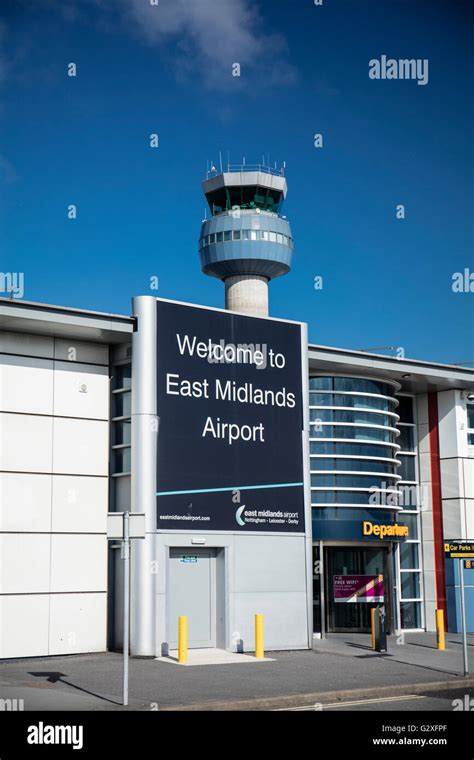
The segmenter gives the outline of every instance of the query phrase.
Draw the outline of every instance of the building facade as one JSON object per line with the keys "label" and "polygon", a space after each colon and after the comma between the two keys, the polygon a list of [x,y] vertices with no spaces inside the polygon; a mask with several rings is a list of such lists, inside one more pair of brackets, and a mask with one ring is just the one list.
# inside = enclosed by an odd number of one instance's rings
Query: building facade
{"label": "building facade", "polygon": [[[152,552],[132,550],[132,590],[138,606],[146,584],[156,602],[151,610],[137,610],[143,632],[135,630],[132,610],[132,654],[142,654],[140,637],[146,637],[149,656],[160,656],[167,646],[173,648],[183,557],[190,555],[203,570],[202,587],[213,587],[212,595],[201,599],[209,624],[194,645],[251,650],[254,612],[266,612],[269,648],[305,648],[311,645],[311,636],[326,636],[335,631],[368,631],[370,606],[383,603],[391,630],[434,631],[436,609],[444,609],[448,631],[460,631],[459,577],[457,563],[444,559],[444,540],[474,538],[474,370],[314,345],[307,346],[308,451],[312,522],[308,538],[240,535],[236,532],[209,537],[204,530],[153,535]],[[119,546],[106,540],[106,513],[136,508],[132,498],[134,476],[144,466],[137,462],[137,436],[143,436],[143,410],[138,406],[147,374],[146,354],[139,350],[140,320],[147,319],[136,305],[131,315],[115,315],[0,299],[0,658],[101,651],[121,647],[121,563]],[[468,630],[474,632],[474,571],[464,568]],[[367,579],[360,603],[347,603],[348,587]],[[177,559],[178,574],[169,570]]]}

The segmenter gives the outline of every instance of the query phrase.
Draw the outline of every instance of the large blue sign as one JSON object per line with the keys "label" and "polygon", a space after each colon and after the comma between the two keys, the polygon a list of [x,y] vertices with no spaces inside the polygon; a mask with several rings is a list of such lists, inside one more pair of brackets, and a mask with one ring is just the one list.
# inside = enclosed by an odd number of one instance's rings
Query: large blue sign
{"label": "large blue sign", "polygon": [[157,518],[158,530],[305,532],[302,446],[303,414],[301,325],[157,300],[157,383],[158,405]]}

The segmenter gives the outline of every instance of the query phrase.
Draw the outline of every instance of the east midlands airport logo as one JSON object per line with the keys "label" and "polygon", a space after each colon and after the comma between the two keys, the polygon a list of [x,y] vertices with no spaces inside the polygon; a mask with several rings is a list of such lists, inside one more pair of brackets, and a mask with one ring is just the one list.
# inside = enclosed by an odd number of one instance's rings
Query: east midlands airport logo
{"label": "east midlands airport logo", "polygon": [[237,523],[241,526],[245,526],[245,520],[243,520],[241,516],[243,512],[246,507],[245,503],[237,509],[236,514],[236,519]]}
{"label": "east midlands airport logo", "polygon": [[289,512],[280,510],[260,509],[255,508],[251,509],[244,504],[238,507],[235,516],[236,521],[239,526],[244,527],[249,524],[264,524],[299,525],[299,516],[298,512]]}

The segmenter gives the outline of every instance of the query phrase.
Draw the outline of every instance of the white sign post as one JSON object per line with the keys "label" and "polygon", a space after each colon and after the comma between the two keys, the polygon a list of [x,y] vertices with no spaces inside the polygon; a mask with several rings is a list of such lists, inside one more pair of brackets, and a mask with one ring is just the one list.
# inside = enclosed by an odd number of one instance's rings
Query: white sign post
{"label": "white sign post", "polygon": [[124,563],[123,568],[124,588],[123,605],[124,609],[123,624],[123,698],[122,702],[124,706],[128,706],[128,684],[129,676],[128,672],[129,658],[129,621],[130,599],[130,539],[145,538],[145,513],[133,513],[125,512],[108,513],[108,519],[107,534],[108,540],[121,540],[121,558]]}

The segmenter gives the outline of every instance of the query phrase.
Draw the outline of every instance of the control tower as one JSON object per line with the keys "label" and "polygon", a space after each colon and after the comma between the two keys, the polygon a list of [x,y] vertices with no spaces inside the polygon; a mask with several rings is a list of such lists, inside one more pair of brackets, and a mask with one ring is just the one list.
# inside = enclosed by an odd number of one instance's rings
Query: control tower
{"label": "control tower", "polygon": [[227,171],[217,172],[213,167],[203,182],[203,188],[212,218],[203,220],[199,242],[199,252],[203,273],[225,281],[225,309],[258,316],[268,316],[268,281],[290,271],[293,252],[293,242],[290,226],[282,211],[282,205],[287,195],[287,184],[283,169],[279,170],[262,165],[228,165]]}

